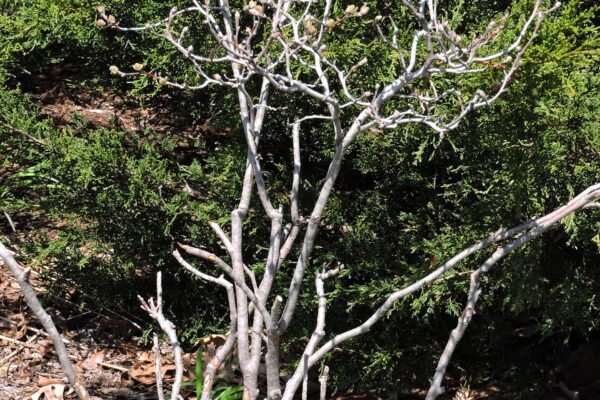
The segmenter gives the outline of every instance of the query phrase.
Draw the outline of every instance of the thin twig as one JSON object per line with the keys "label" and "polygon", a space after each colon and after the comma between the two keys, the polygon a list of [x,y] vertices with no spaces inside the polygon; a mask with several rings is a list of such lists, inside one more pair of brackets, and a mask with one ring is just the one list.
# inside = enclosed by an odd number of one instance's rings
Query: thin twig
{"label": "thin twig", "polygon": [[9,337],[2,335],[0,335],[0,340],[6,341],[20,346],[29,348],[31,349],[38,350],[38,347],[34,345]]}
{"label": "thin twig", "polygon": [[97,364],[104,367],[111,369],[117,370],[122,372],[126,372],[130,370],[127,368],[112,364],[109,363],[99,362]]}
{"label": "thin twig", "polygon": [[30,338],[24,343],[20,342],[19,344],[23,343],[23,345],[19,347],[9,354],[0,360],[0,365],[4,364],[5,362],[9,360],[20,352],[23,348],[28,347],[27,345],[31,344],[31,342],[35,341],[40,335],[41,334],[37,333],[35,335]]}
{"label": "thin twig", "polygon": [[[49,336],[45,331],[35,328],[28,326],[27,325],[26,329],[37,334],[48,337]],[[4,317],[0,316],[0,320],[5,321],[13,325],[18,325],[18,322],[12,320]],[[63,340],[65,344],[69,344],[71,342],[67,339],[63,339]]]}
{"label": "thin twig", "polygon": [[1,126],[12,131],[20,134],[24,136],[29,140],[40,145],[46,145],[46,141],[39,139],[24,131],[7,123],[0,121],[0,126]]}

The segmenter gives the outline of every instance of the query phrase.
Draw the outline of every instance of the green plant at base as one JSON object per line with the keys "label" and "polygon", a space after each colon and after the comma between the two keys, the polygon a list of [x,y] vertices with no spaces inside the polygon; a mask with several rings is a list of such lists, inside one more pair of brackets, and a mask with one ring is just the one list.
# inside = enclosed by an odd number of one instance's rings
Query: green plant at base
{"label": "green plant at base", "polygon": [[[238,400],[242,398],[243,390],[244,390],[243,386],[237,385],[230,385],[226,384],[212,389],[211,396],[212,400]],[[196,379],[194,381],[184,382],[181,387],[186,387],[195,386],[196,398],[200,399],[202,394],[203,380],[203,365],[202,361],[203,347],[199,347],[197,354],[195,368],[195,375]]]}

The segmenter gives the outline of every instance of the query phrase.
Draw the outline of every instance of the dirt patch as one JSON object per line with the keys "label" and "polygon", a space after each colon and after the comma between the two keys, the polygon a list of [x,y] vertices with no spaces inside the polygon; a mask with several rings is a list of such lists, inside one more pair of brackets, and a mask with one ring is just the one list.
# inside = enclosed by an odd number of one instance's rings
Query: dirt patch
{"label": "dirt patch", "polygon": [[19,87],[40,104],[42,115],[52,119],[56,127],[61,128],[69,126],[77,118],[97,127],[116,128],[132,132],[150,130],[156,135],[167,134],[181,139],[185,144],[191,139],[202,137],[217,137],[229,134],[229,132],[213,132],[206,123],[193,120],[189,114],[189,109],[182,99],[172,95],[168,90],[151,98],[145,98],[142,105],[141,97],[126,94],[110,89],[98,93],[88,86],[76,84],[84,79],[85,73],[79,65],[66,63],[49,66],[40,73],[20,76]]}
{"label": "dirt patch", "polygon": [[[66,342],[72,360],[76,369],[90,393],[102,399],[151,399],[156,397],[154,371],[151,367],[152,376],[145,376],[141,371],[143,367],[153,366],[154,352],[137,344],[141,331],[136,323],[114,311],[91,308],[80,309],[67,298],[48,298],[46,310],[50,314]],[[67,383],[56,356],[51,342],[23,300],[18,285],[0,261],[0,386],[0,399],[28,399],[40,391],[49,390],[49,386],[63,385]],[[167,388],[173,377],[173,365],[168,343],[163,343],[162,365],[165,371],[164,378]],[[40,297],[47,297],[40,278],[33,272],[31,281]],[[65,390],[64,398],[74,398],[74,395],[67,395]],[[188,359],[195,359],[193,354]]]}

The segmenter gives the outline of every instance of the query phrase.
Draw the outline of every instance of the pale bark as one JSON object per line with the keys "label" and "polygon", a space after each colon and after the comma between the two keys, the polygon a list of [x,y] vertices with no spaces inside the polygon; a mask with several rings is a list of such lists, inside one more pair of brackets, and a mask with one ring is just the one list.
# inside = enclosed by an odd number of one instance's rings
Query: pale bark
{"label": "pale bark", "polygon": [[29,283],[30,269],[22,269],[14,258],[13,253],[0,242],[0,256],[17,281],[27,304],[31,310],[36,316],[51,339],[57,354],[62,369],[70,384],[82,400],[89,400],[90,397],[85,387],[77,375],[69,357],[67,349],[61,336],[51,318],[46,312],[39,301],[35,292]]}
{"label": "pale bark", "polygon": [[141,308],[145,310],[159,325],[161,329],[168,337],[171,345],[174,358],[175,368],[175,376],[171,392],[171,399],[178,399],[182,398],[179,394],[183,377],[183,369],[182,352],[180,344],[178,340],[174,324],[165,317],[163,313],[162,280],[162,274],[159,270],[157,274],[156,283],[156,304],[153,298],[151,298],[147,301],[140,296],[138,296],[141,303]]}
{"label": "pale bark", "polygon": [[432,384],[427,394],[426,400],[433,400],[443,393],[442,380],[451,358],[459,342],[462,338],[475,313],[477,302],[481,292],[481,277],[502,259],[512,252],[543,233],[570,214],[585,208],[600,196],[600,185],[594,185],[584,191],[565,205],[551,213],[536,220],[530,230],[524,233],[513,241],[499,248],[477,269],[471,275],[467,303],[461,315],[459,316],[457,326],[451,333],[446,346],[439,360]]}
{"label": "pale bark", "polygon": [[164,400],[164,394],[162,377],[161,364],[161,351],[158,336],[155,332],[153,335],[153,349],[155,353],[155,375],[157,392],[158,400]]}
{"label": "pale bark", "polygon": [[329,376],[329,367],[325,366],[322,373],[319,378],[320,384],[320,400],[326,400],[327,398],[327,383]]}
{"label": "pale bark", "polygon": [[225,342],[215,353],[209,361],[205,368],[202,395],[202,400],[209,400],[211,396],[216,374],[219,368],[232,352],[237,340],[237,309],[233,284],[226,280],[223,276],[217,278],[199,271],[185,260],[176,249],[172,254],[176,259],[184,268],[203,280],[222,286],[226,290],[230,315],[230,329]]}
{"label": "pale bark", "polygon": [[467,306],[459,319],[457,327],[451,334],[446,347],[440,359],[427,400],[434,399],[442,393],[441,386],[441,381],[454,350],[471,320],[480,291],[480,276],[486,272],[501,259],[534,238],[540,235],[561,220],[572,213],[580,210],[589,209],[588,204],[593,204],[600,196],[600,183],[589,187],[565,205],[548,214],[510,229],[498,231],[489,237],[465,249],[428,275],[416,282],[390,295],[384,303],[361,325],[337,335],[319,348],[305,361],[301,361],[293,376],[287,383],[283,398],[291,400],[302,381],[304,371],[311,367],[333,348],[350,339],[369,331],[373,325],[383,318],[394,303],[432,283],[445,272],[454,267],[465,258],[499,241],[520,235],[513,241],[497,249],[492,256],[471,275],[471,284]]}
{"label": "pale bark", "polygon": [[[324,0],[319,8],[311,1],[289,0],[268,0],[244,3],[242,10],[233,9],[227,0],[204,2],[193,0],[193,5],[181,10],[173,9],[164,20],[141,27],[125,28],[116,22],[107,24],[108,28],[129,31],[164,29],[160,34],[191,63],[201,81],[193,86],[156,75],[161,84],[181,89],[201,89],[209,85],[220,85],[237,93],[240,120],[247,148],[246,165],[239,205],[231,214],[231,232],[229,236],[215,223],[209,223],[231,258],[231,266],[209,251],[187,245],[179,245],[185,252],[216,264],[228,277],[215,278],[200,272],[182,259],[178,252],[173,253],[184,268],[209,282],[234,285],[229,294],[232,332],[238,351],[245,389],[244,399],[255,399],[258,395],[258,373],[261,360],[265,361],[267,373],[267,398],[291,400],[307,377],[307,370],[340,343],[366,332],[383,317],[395,302],[429,285],[468,256],[497,242],[516,237],[518,242],[539,224],[539,219],[508,230],[502,230],[464,250],[425,277],[394,293],[361,325],[335,336],[324,344],[326,300],[324,293],[324,280],[338,272],[323,271],[317,275],[315,283],[318,297],[316,327],[307,344],[294,374],[282,390],[279,374],[279,349],[282,337],[293,320],[312,255],[322,218],[348,150],[360,133],[368,129],[393,129],[407,123],[421,123],[438,132],[441,140],[446,132],[456,128],[471,111],[488,105],[500,97],[513,79],[526,51],[536,36],[545,15],[559,6],[542,9],[540,0],[536,0],[512,41],[499,51],[491,46],[506,27],[507,17],[487,27],[482,33],[464,41],[446,22],[437,18],[437,0],[414,2],[407,0],[400,1],[418,25],[408,49],[404,51],[399,45],[400,30],[392,18],[377,17],[374,24],[382,39],[400,58],[402,69],[396,78],[368,90],[351,87],[351,75],[369,62],[366,58],[350,66],[341,67],[324,52],[329,19],[333,17],[333,0]],[[272,202],[261,164],[260,139],[265,118],[273,108],[269,106],[270,97],[281,92],[301,95],[321,105],[321,112],[313,115],[297,115],[291,124],[293,159],[293,171],[289,202],[290,219],[286,220],[282,206]],[[334,153],[308,218],[302,216],[298,202],[301,177],[301,124],[309,119],[330,124]],[[264,213],[269,218],[271,225],[263,276],[258,276],[246,265],[253,265],[256,260],[243,260],[243,221],[249,210],[250,198],[255,190]],[[491,64],[501,65],[505,74],[491,94],[479,89],[463,94],[456,86],[438,93],[434,82],[486,71]],[[187,27],[177,27],[173,22],[184,14],[200,14],[206,28],[221,50],[205,56],[187,45]],[[296,240],[300,243],[287,293],[274,293],[274,283],[285,262],[296,249]],[[448,97],[458,98],[458,104],[452,111],[439,111]],[[403,109],[384,107],[392,99],[402,99],[407,106]],[[204,68],[208,64],[222,67],[222,73],[209,75]],[[300,64],[307,72],[299,79],[292,68]],[[116,70],[118,75],[127,76],[135,74]],[[362,17],[366,15],[351,15],[353,11],[342,18]],[[384,23],[392,27],[387,34]],[[100,17],[109,22],[103,11]],[[432,87],[418,90],[419,85]],[[273,301],[270,313],[268,301]],[[266,340],[266,355],[262,342]]]}

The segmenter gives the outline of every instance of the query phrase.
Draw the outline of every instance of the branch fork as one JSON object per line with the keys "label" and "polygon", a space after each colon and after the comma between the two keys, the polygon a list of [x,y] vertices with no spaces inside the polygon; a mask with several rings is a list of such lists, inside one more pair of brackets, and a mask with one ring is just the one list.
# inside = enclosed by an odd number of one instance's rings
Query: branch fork
{"label": "branch fork", "polygon": [[[160,83],[177,88],[200,89],[212,84],[229,88],[237,95],[242,134],[246,141],[246,162],[238,205],[231,213],[231,228],[227,234],[216,222],[209,223],[226,254],[222,256],[183,243],[172,254],[182,267],[199,278],[225,288],[229,305],[231,330],[226,344],[209,365],[216,365],[236,344],[243,376],[245,400],[255,400],[258,395],[258,378],[260,362],[265,359],[267,378],[267,396],[269,400],[292,400],[307,378],[307,371],[341,343],[368,331],[385,315],[395,302],[431,284],[468,257],[490,246],[501,246],[471,276],[471,288],[466,306],[448,343],[452,349],[443,353],[427,399],[434,400],[441,392],[441,379],[454,348],[473,317],[481,288],[481,276],[506,255],[539,235],[569,213],[597,206],[598,188],[592,187],[555,212],[510,229],[503,229],[463,250],[423,278],[392,293],[361,325],[332,336],[324,344],[326,311],[325,281],[339,274],[343,266],[322,270],[314,275],[317,298],[316,325],[293,375],[282,388],[280,378],[279,343],[293,319],[310,262],[323,215],[348,149],[361,132],[372,129],[382,132],[409,123],[425,124],[441,136],[457,127],[470,112],[493,103],[507,90],[526,52],[539,31],[543,18],[559,6],[543,9],[540,0],[535,0],[512,41],[499,51],[493,48],[506,26],[509,16],[489,24],[483,33],[469,38],[462,36],[437,15],[437,0],[403,1],[398,2],[418,24],[405,52],[401,47],[402,37],[396,21],[390,17],[376,16],[374,20],[379,39],[399,56],[402,67],[395,78],[371,88],[354,88],[354,73],[367,64],[367,58],[356,61],[346,68],[340,67],[325,49],[327,33],[348,18],[364,18],[369,12],[368,7],[347,6],[342,17],[335,18],[333,1],[271,0],[248,2],[238,10],[230,5],[229,0],[203,1],[193,0],[190,7],[172,10],[164,20],[138,27],[124,27],[99,9],[105,28],[127,31],[151,31],[165,38],[193,67],[200,82],[194,86],[160,77]],[[293,173],[290,186],[289,215],[284,215],[282,206],[275,206],[270,196],[260,154],[263,126],[267,114],[276,110],[268,103],[276,93],[294,94],[318,104],[319,109],[312,115],[296,115],[291,125]],[[312,207],[303,219],[300,214],[301,152],[301,127],[307,119],[327,125],[331,132],[332,158]],[[271,224],[263,276],[257,276],[243,251],[244,221],[254,192]],[[219,47],[205,55],[190,45],[188,27],[178,28],[174,21],[187,14],[200,16],[204,22],[202,28]],[[447,86],[448,79],[456,81],[494,68],[503,72],[496,88],[474,88],[470,94],[459,85]],[[277,293],[275,285],[281,267],[292,253],[295,261],[287,292]],[[184,259],[180,251],[218,266],[223,275],[216,277],[201,271]],[[161,315],[160,306],[150,302],[144,306],[151,316]],[[209,400],[212,380],[206,378],[202,399]],[[320,397],[325,398],[325,384],[329,373],[324,370]],[[294,71],[300,65],[305,72],[300,78]]]}

